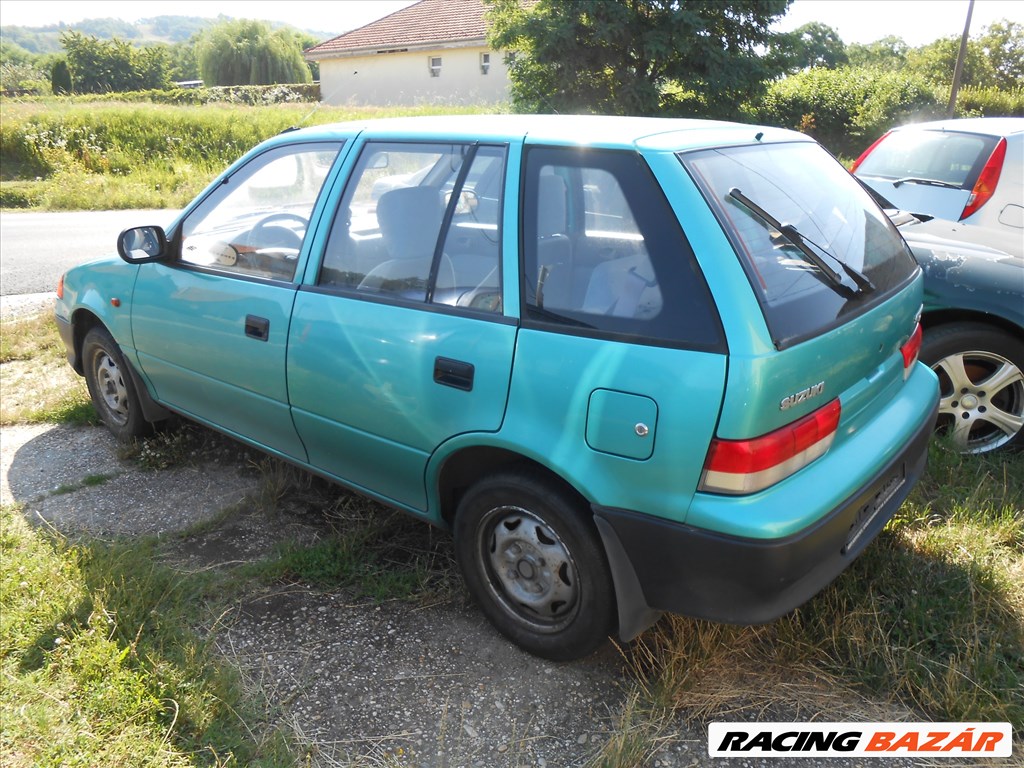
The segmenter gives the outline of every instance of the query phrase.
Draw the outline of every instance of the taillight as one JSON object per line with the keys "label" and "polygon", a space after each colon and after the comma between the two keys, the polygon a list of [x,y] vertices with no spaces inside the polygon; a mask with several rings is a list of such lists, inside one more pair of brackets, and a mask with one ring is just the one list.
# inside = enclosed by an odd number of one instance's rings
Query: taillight
{"label": "taillight", "polygon": [[855,172],[858,167],[879,144],[889,136],[891,132],[887,132],[874,142],[855,160],[850,169],[851,173]]}
{"label": "taillight", "polygon": [[914,365],[918,359],[922,343],[922,329],[919,322],[909,340],[900,349],[903,360],[904,368],[904,379],[908,378]]}
{"label": "taillight", "polygon": [[712,441],[702,474],[699,490],[717,493],[737,495],[753,493],[777,483],[793,474],[827,452],[833,441],[841,415],[840,399],[836,398],[818,410],[788,425],[762,436],[747,440],[728,440],[716,438]]}
{"label": "taillight", "polygon": [[1007,143],[1005,138],[1001,138],[983,168],[963,210],[959,218],[961,221],[977,212],[993,195],[999,180],[1006,153]]}
{"label": "taillight", "polygon": [[56,290],[56,295],[58,299],[63,299],[64,289],[64,274],[62,273],[59,278],[57,283]]}

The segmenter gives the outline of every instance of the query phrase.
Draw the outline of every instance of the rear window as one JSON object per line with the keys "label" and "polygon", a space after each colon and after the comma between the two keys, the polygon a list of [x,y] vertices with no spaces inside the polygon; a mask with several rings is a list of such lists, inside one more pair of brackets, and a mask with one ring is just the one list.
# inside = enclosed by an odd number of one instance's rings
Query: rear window
{"label": "rear window", "polygon": [[895,179],[929,180],[955,185],[963,189],[971,190],[998,141],[996,137],[945,131],[913,130],[892,131],[857,167],[857,175]]}
{"label": "rear window", "polygon": [[917,265],[897,231],[859,183],[819,145],[807,142],[711,149],[679,156],[704,193],[741,260],[760,303],[776,345],[779,349],[823,332],[871,308],[907,282],[916,273]]}

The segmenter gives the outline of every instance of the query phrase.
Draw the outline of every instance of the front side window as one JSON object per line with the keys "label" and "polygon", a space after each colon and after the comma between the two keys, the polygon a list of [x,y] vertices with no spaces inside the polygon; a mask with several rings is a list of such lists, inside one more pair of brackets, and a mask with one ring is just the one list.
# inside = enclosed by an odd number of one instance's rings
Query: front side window
{"label": "front side window", "polygon": [[183,221],[180,263],[251,277],[292,281],[314,204],[341,146],[336,143],[318,143],[278,147],[259,155],[229,177]]}
{"label": "front side window", "polygon": [[363,150],[344,193],[330,233],[318,282],[319,286],[370,297],[425,303],[493,312],[501,311],[500,258],[501,191],[504,179],[505,155],[504,147],[457,144],[409,144],[369,142]]}
{"label": "front side window", "polygon": [[523,204],[524,258],[524,316],[543,327],[591,335],[623,335],[654,343],[682,344],[714,349],[722,339],[719,322],[704,279],[672,209],[643,159],[635,152],[536,147],[528,150]]}

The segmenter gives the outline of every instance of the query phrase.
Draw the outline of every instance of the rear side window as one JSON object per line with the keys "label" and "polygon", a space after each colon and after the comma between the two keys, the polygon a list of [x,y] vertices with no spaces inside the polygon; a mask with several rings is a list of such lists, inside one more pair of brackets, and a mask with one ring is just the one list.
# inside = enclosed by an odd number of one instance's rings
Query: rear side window
{"label": "rear side window", "polygon": [[492,313],[501,313],[500,246],[500,216],[506,149],[499,146],[457,144],[369,142],[364,148],[345,191],[329,236],[318,286],[379,299],[449,306]]}
{"label": "rear side window", "polygon": [[675,215],[646,163],[635,152],[539,147],[527,150],[523,191],[523,318],[536,326],[585,335],[620,336],[647,343],[690,346],[703,349],[718,349],[724,336],[707,287]]}
{"label": "rear side window", "polygon": [[723,148],[685,154],[680,157],[711,204],[723,228],[735,247],[761,306],[777,347],[782,348],[825,331],[877,304],[907,282],[916,273],[917,265],[895,228],[857,181],[819,145],[809,142]]}
{"label": "rear side window", "polygon": [[903,178],[941,182],[969,190],[973,188],[986,162],[998,142],[996,137],[947,131],[901,130],[890,133],[857,167],[857,175],[886,178],[896,180]]}

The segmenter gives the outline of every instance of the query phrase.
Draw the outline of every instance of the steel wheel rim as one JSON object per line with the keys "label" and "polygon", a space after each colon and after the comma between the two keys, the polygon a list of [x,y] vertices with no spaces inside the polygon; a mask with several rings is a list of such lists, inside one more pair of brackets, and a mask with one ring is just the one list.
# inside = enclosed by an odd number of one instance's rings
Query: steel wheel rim
{"label": "steel wheel rim", "polygon": [[496,603],[513,619],[533,631],[556,632],[571,622],[578,612],[580,601],[579,572],[571,553],[558,534],[539,517],[520,507],[502,506],[492,510],[483,517],[478,527],[477,567],[483,572],[487,586]]}
{"label": "steel wheel rim", "polygon": [[950,355],[940,360],[933,367],[940,380],[939,430],[952,436],[952,440],[959,450],[966,453],[982,453],[997,449],[1014,439],[1024,427],[1024,374],[1015,364],[998,354],[981,351],[968,351]]}
{"label": "steel wheel rim", "polygon": [[119,424],[123,424],[127,421],[129,413],[128,406],[128,393],[120,369],[112,357],[102,350],[96,357],[96,379],[100,397],[112,417]]}

